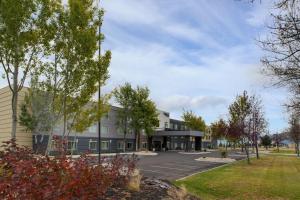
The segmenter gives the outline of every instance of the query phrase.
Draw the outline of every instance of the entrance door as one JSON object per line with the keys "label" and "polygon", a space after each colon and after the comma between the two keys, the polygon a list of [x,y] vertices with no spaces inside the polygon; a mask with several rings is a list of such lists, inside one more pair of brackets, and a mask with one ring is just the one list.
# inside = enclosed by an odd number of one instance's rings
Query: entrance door
{"label": "entrance door", "polygon": [[161,141],[154,141],[154,145],[155,151],[161,151]]}
{"label": "entrance door", "polygon": [[200,137],[195,137],[195,150],[197,151],[201,151],[202,149],[201,148],[202,138]]}

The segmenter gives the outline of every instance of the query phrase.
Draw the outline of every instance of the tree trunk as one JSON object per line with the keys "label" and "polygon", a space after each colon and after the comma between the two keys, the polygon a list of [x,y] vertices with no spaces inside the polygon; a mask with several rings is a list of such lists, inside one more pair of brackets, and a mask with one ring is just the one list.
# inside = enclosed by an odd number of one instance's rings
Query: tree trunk
{"label": "tree trunk", "polygon": [[245,150],[247,157],[247,163],[250,164],[250,158],[249,154],[248,143],[244,143],[245,145]]}
{"label": "tree trunk", "polygon": [[256,140],[255,144],[256,152],[256,158],[259,159],[259,155],[258,146],[258,142]]}
{"label": "tree trunk", "polygon": [[299,141],[297,144],[297,157],[300,157],[300,152],[299,145]]}
{"label": "tree trunk", "polygon": [[14,69],[13,83],[12,100],[12,128],[11,137],[12,139],[16,139],[17,120],[17,114],[18,92],[18,67],[17,65]]}
{"label": "tree trunk", "polygon": [[45,151],[45,155],[50,155],[50,149],[52,145],[53,132],[53,128],[52,127],[51,133],[49,135],[47,146]]}
{"label": "tree trunk", "polygon": [[126,152],[126,133],[124,133],[123,142],[123,152]]}
{"label": "tree trunk", "polygon": [[136,144],[136,148],[135,148],[137,152],[138,150],[138,133],[139,132],[135,131],[135,136]]}

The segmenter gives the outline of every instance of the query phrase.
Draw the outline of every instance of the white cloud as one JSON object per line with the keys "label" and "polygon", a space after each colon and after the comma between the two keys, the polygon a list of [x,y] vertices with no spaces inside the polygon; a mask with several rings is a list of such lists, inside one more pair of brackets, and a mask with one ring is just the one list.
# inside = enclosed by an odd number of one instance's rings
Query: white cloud
{"label": "white cloud", "polygon": [[252,27],[260,26],[265,16],[265,5],[247,5],[237,1],[201,0],[192,0],[188,1],[172,0],[157,1],[149,0],[103,0],[103,5],[106,11],[103,30],[106,37],[104,49],[112,49],[112,60],[110,68],[111,77],[102,91],[109,92],[115,87],[127,81],[135,85],[147,85],[150,89],[152,98],[160,108],[170,111],[173,117],[180,118],[183,108],[192,109],[198,114],[203,116],[207,122],[212,122],[220,116],[226,116],[228,105],[235,97],[239,93],[246,89],[250,92],[256,92],[261,95],[265,103],[267,116],[271,122],[271,129],[274,130],[284,126],[281,106],[285,100],[285,91],[264,88],[265,78],[260,71],[260,61],[261,51],[255,44],[252,37],[258,34],[257,29]]}

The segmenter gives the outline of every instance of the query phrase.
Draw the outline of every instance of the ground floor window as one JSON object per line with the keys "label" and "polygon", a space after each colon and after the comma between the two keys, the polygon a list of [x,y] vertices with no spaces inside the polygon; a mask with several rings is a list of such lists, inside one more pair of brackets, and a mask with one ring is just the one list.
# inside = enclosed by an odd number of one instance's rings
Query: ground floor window
{"label": "ground floor window", "polygon": [[175,141],[174,145],[174,149],[177,150],[177,143]]}
{"label": "ground floor window", "polygon": [[51,144],[51,149],[54,150],[58,150],[59,148],[59,142],[58,144],[57,140],[52,139]]}
{"label": "ground floor window", "polygon": [[96,150],[97,148],[97,141],[90,140],[89,143],[89,150]]}
{"label": "ground floor window", "polygon": [[124,141],[118,141],[117,145],[119,150],[122,150],[124,147]]}
{"label": "ground floor window", "polygon": [[109,142],[107,141],[102,141],[101,144],[101,149],[104,150],[108,150],[109,148]]}
{"label": "ground floor window", "polygon": [[145,142],[142,143],[142,148],[145,149],[147,149],[147,143]]}
{"label": "ground floor window", "polygon": [[78,139],[74,140],[68,140],[68,150],[77,150]]}
{"label": "ground floor window", "polygon": [[127,149],[132,149],[133,147],[133,143],[131,142],[127,142]]}

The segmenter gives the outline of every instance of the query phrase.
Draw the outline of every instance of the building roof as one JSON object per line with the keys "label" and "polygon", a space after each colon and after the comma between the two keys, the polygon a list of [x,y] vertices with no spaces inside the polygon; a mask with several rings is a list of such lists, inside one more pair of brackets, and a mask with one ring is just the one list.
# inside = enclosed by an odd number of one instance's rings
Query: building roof
{"label": "building roof", "polygon": [[155,131],[157,132],[153,135],[156,136],[190,136],[203,137],[204,135],[204,133],[200,131],[191,131],[187,130],[185,131]]}

